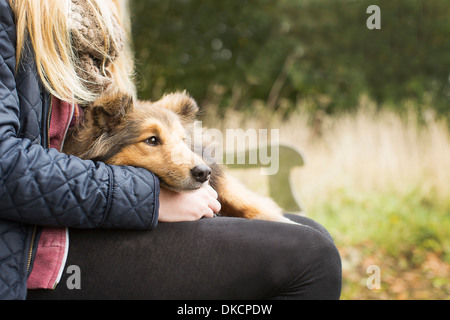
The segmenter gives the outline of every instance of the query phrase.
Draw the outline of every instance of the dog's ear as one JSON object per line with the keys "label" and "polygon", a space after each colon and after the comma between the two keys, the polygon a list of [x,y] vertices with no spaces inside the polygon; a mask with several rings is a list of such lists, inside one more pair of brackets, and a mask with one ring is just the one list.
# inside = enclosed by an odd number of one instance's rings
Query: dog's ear
{"label": "dog's ear", "polygon": [[186,124],[194,122],[198,113],[199,108],[196,102],[190,95],[185,92],[178,92],[165,95],[161,100],[156,103],[172,111],[180,116],[182,122]]}
{"label": "dog's ear", "polygon": [[129,112],[130,113],[133,109],[134,101],[132,96],[124,93],[118,92],[113,93],[107,92],[97,99],[89,108],[90,119],[94,125],[101,129],[102,132],[109,132],[121,124]]}

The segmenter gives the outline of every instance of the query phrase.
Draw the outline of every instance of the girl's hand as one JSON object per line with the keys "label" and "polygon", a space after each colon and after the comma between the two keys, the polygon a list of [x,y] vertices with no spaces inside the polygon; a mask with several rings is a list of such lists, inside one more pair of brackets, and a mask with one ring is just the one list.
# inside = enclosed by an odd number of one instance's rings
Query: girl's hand
{"label": "girl's hand", "polygon": [[218,201],[218,194],[211,186],[206,185],[195,191],[179,193],[167,189],[161,188],[159,201],[160,200],[159,216],[158,221],[163,222],[195,221],[205,217],[213,217],[214,213],[218,213],[222,207]]}

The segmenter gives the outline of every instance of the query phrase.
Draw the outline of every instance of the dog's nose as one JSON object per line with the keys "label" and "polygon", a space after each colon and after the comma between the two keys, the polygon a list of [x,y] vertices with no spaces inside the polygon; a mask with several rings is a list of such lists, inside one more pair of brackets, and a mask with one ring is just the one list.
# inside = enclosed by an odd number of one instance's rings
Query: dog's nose
{"label": "dog's nose", "polygon": [[191,169],[191,173],[195,180],[202,183],[207,181],[208,180],[209,180],[211,172],[211,168],[209,166],[202,164],[203,165],[199,165]]}

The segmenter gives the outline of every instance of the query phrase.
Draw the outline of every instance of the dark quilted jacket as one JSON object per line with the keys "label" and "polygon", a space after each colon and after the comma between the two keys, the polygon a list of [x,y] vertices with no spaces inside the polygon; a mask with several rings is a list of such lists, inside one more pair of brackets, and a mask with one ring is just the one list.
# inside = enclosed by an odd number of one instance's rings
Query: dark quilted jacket
{"label": "dark quilted jacket", "polygon": [[143,169],[128,167],[108,166],[103,163],[96,163],[67,156],[47,147],[49,117],[51,112],[49,105],[50,97],[43,87],[38,77],[32,53],[26,50],[24,60],[15,75],[15,58],[16,32],[13,15],[8,0],[0,0],[0,299],[26,299],[26,284],[29,268],[33,239],[37,239],[39,235],[35,226],[61,226],[79,228],[116,228],[145,230],[154,228],[157,223],[159,203],[159,182],[153,174]]}

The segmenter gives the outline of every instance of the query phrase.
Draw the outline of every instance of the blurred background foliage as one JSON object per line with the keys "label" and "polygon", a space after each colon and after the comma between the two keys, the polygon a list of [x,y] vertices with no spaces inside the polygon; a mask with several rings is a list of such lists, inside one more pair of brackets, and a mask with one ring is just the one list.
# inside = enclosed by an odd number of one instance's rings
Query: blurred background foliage
{"label": "blurred background foliage", "polygon": [[[353,111],[361,94],[367,95],[380,105],[390,104],[400,111],[408,100],[413,100],[417,109],[430,106],[437,115],[447,117],[450,98],[450,5],[448,0],[369,0],[238,0],[216,1],[188,0],[131,0],[131,5],[134,46],[136,54],[140,98],[158,99],[165,92],[187,89],[200,103],[215,104],[222,113],[226,109],[249,110],[256,100],[264,104],[266,109],[287,116],[306,101],[310,112],[324,112],[328,114],[344,111]],[[381,9],[381,30],[370,30],[366,28],[367,6],[377,4]]]}

